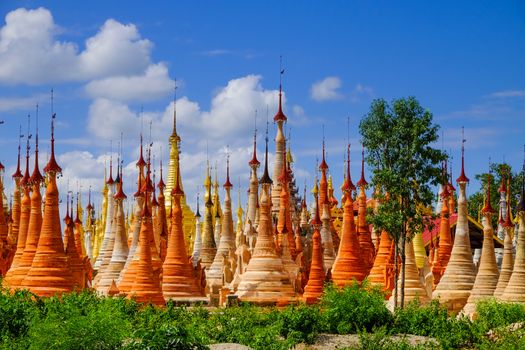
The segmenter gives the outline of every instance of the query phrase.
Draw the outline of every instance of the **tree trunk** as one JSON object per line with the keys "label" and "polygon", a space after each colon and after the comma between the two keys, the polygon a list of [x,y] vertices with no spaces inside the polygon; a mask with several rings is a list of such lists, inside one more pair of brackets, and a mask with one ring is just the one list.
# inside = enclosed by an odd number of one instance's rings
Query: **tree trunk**
{"label": "tree trunk", "polygon": [[400,239],[401,243],[401,289],[400,304],[400,308],[404,308],[405,290],[405,274],[406,256],[406,252],[405,245],[407,237],[406,236],[406,227],[404,224]]}
{"label": "tree trunk", "polygon": [[398,261],[399,247],[398,249],[399,240],[395,240],[394,249],[394,300],[394,310],[396,310],[398,306],[398,278],[399,276]]}

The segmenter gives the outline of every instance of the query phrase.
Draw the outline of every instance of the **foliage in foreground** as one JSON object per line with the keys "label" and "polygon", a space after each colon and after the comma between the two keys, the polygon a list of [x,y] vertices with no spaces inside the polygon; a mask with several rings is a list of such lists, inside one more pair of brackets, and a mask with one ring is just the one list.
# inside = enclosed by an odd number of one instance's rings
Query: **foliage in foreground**
{"label": "foliage in foreground", "polygon": [[[383,293],[364,284],[364,286],[352,285],[340,290],[329,285],[319,306],[294,305],[280,310],[273,308],[262,308],[246,304],[230,308],[211,310],[199,307],[193,308],[176,307],[170,303],[163,309],[143,305],[121,298],[101,298],[90,292],[66,295],[61,298],[41,299],[23,290],[12,294],[5,291],[0,291],[0,349],[120,349],[131,350],[154,349],[205,349],[207,344],[222,342],[231,342],[244,344],[256,349],[287,349],[298,343],[313,343],[319,333],[359,334],[360,349],[408,349],[439,348],[516,349],[525,348],[525,308],[520,305],[499,303],[493,300],[484,301],[478,305],[478,318],[473,321],[466,318],[449,317],[445,309],[433,302],[425,307],[413,302],[393,315],[386,310]],[[435,339],[437,343],[428,342],[422,345],[412,345],[404,338],[390,338],[395,334],[415,334]]]}

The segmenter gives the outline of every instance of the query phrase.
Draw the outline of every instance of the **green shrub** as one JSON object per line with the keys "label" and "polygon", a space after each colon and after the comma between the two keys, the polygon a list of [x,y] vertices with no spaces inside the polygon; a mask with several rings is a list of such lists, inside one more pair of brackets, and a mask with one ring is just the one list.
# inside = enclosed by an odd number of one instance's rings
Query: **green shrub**
{"label": "green shrub", "polygon": [[360,343],[357,349],[362,350],[416,350],[437,349],[436,344],[429,342],[417,345],[411,345],[407,339],[394,339],[390,337],[385,327],[377,329],[375,328],[373,333],[359,332],[359,339]]}
{"label": "green shrub", "polygon": [[123,347],[126,350],[194,350],[207,349],[207,347],[194,338],[184,327],[170,326],[164,325],[160,327],[146,330],[142,329],[136,332],[133,337],[134,339],[130,343]]}
{"label": "green shrub", "polygon": [[499,302],[494,299],[490,299],[482,301],[477,304],[477,317],[475,322],[481,326],[483,330],[487,331],[495,328],[509,325],[514,323],[525,322],[525,308],[523,305],[515,303],[503,303]]}
{"label": "green shrub", "polygon": [[383,292],[376,288],[370,288],[365,280],[361,286],[355,282],[341,290],[329,284],[325,289],[325,292],[321,300],[324,331],[341,334],[356,333],[361,330],[371,331],[374,327],[378,327],[390,325],[392,321],[392,316],[386,307]]}
{"label": "green shrub", "polygon": [[8,291],[3,289],[0,292],[0,337],[7,340],[23,336],[26,334],[31,324],[31,322],[34,316],[40,312],[38,308],[39,302],[34,300],[35,296],[27,291],[17,291],[12,294]]}
{"label": "green shrub", "polygon": [[278,319],[281,323],[280,328],[280,335],[285,338],[295,343],[303,342],[311,345],[315,340],[321,328],[321,314],[319,308],[316,306],[308,306],[304,304],[301,304],[297,306],[290,306],[281,311],[277,312]]}

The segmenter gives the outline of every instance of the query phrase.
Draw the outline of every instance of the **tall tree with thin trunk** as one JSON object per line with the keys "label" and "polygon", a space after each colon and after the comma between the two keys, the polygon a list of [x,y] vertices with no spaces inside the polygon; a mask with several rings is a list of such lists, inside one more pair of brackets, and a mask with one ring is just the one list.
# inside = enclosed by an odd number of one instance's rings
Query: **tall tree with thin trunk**
{"label": "tall tree with thin trunk", "polygon": [[[372,184],[379,190],[376,198],[380,204],[377,211],[370,219],[377,229],[388,231],[395,243],[395,274],[394,305],[404,307],[405,241],[411,238],[411,234],[418,232],[430,225],[429,213],[426,209],[431,205],[433,197],[431,185],[437,185],[442,175],[440,164],[445,158],[445,153],[433,147],[438,139],[439,126],[433,123],[433,116],[429,111],[424,109],[414,97],[395,99],[390,104],[383,99],[373,100],[369,111],[360,122],[360,133],[367,151],[366,161],[372,170]],[[399,271],[397,260],[397,256],[401,256],[401,296],[397,296]]]}

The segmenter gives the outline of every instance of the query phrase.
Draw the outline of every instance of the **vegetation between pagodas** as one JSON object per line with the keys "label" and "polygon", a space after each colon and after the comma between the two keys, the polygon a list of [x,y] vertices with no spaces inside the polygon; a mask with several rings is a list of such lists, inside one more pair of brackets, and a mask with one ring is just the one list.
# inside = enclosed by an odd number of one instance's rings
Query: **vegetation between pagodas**
{"label": "vegetation between pagodas", "polygon": [[[426,349],[430,348],[453,349],[516,349],[525,348],[525,309],[522,305],[500,303],[494,300],[483,301],[478,306],[477,318],[472,321],[465,317],[450,317],[445,309],[435,301],[423,306],[416,302],[411,303],[392,314],[386,309],[383,292],[370,287],[366,282],[361,285],[353,284],[341,290],[327,284],[324,295],[319,305],[309,306],[302,304],[290,306],[283,309],[257,307],[249,304],[242,304],[236,307],[217,309],[175,307],[171,302],[164,308],[140,305],[135,302],[121,298],[101,298],[90,292],[65,295],[61,298],[42,299],[24,291],[12,293],[5,291],[0,292],[0,349],[205,349],[209,343],[240,343],[255,349],[288,349],[299,343],[314,344],[321,333],[342,334],[355,334],[359,349]],[[423,341],[415,344],[407,338],[420,335]]]}

